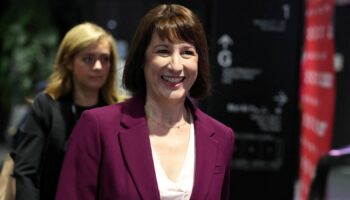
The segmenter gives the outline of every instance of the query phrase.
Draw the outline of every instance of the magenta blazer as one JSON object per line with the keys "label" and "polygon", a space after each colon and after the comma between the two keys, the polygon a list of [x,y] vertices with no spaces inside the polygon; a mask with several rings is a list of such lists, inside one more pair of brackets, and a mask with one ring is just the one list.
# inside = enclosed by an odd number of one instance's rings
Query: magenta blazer
{"label": "magenta blazer", "polygon": [[[134,97],[122,103],[98,108],[84,112],[73,131],[62,168],[55,200],[156,200],[160,199],[152,157],[149,135],[144,109],[144,98]],[[232,129],[215,120],[202,112],[187,99],[186,104],[190,109],[193,116],[195,129],[195,177],[191,200],[210,200],[229,199],[229,193],[230,163],[234,146],[234,135]]]}

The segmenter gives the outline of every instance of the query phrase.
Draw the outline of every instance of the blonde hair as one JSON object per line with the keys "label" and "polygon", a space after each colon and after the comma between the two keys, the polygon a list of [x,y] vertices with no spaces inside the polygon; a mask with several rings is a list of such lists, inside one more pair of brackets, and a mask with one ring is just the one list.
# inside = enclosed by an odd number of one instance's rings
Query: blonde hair
{"label": "blonde hair", "polygon": [[48,80],[48,84],[45,91],[49,96],[55,100],[59,99],[62,96],[72,91],[72,77],[71,73],[68,69],[68,66],[72,63],[75,56],[91,45],[101,41],[107,41],[109,45],[110,49],[111,57],[111,67],[106,82],[101,89],[102,96],[107,103],[110,104],[117,102],[118,100],[116,84],[116,69],[117,57],[116,42],[111,34],[110,34],[98,25],[88,22],[86,22],[75,26],[67,32],[62,41],[57,52],[53,71]]}

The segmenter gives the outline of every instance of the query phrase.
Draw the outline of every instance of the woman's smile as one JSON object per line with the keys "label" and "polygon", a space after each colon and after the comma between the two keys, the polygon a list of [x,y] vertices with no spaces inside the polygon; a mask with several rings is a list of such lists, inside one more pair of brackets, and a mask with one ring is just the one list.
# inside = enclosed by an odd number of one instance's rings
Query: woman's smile
{"label": "woman's smile", "polygon": [[186,77],[180,76],[169,76],[164,75],[160,77],[162,78],[161,79],[167,84],[173,85],[175,86],[179,84],[184,82],[185,78]]}

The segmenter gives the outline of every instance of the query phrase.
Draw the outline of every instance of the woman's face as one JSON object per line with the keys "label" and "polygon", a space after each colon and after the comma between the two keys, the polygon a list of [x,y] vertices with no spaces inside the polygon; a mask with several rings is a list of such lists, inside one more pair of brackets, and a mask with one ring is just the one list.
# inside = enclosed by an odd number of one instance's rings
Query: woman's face
{"label": "woman's face", "polygon": [[158,101],[179,100],[184,100],[195,81],[198,73],[198,55],[195,47],[191,44],[183,41],[173,42],[166,40],[161,40],[157,33],[153,33],[150,43],[146,51],[144,71],[147,91],[147,97]]}
{"label": "woman's face", "polygon": [[94,92],[98,92],[106,82],[110,70],[111,64],[111,56],[109,44],[105,39],[91,45],[87,48],[75,56],[73,60],[72,65],[68,67],[71,71],[73,76],[74,89],[77,90],[89,91]]}

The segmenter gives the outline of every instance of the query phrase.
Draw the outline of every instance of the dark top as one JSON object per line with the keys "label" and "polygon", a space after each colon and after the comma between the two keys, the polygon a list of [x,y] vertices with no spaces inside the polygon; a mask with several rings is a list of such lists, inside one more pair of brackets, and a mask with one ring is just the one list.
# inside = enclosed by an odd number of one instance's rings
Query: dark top
{"label": "dark top", "polygon": [[77,120],[84,110],[94,107],[106,105],[105,101],[100,100],[97,105],[90,107],[79,107],[74,105],[71,94],[62,97],[57,101],[55,101],[45,93],[40,93],[35,99],[29,110],[29,112],[26,116],[23,123],[19,127],[20,140],[19,144],[14,153],[15,161],[14,177],[16,178],[16,200],[54,200],[60,171],[64,157],[68,139],[73,128]]}

